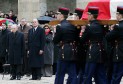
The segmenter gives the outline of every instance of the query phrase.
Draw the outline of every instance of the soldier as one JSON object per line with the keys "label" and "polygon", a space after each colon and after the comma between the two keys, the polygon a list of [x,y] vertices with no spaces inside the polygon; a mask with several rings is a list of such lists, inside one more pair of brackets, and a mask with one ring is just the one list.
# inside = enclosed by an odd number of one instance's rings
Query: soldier
{"label": "soldier", "polygon": [[104,64],[104,60],[105,56],[103,39],[104,37],[104,31],[102,27],[97,20],[98,15],[99,11],[99,8],[97,7],[92,7],[94,6],[88,8],[88,19],[90,22],[90,23],[87,27],[86,25],[86,29],[82,36],[81,41],[82,43],[88,41],[89,41],[89,47],[87,53],[86,60],[85,71],[82,84],[92,84],[92,78],[94,75],[95,83],[98,84],[107,84],[106,72],[105,71]]}
{"label": "soldier", "polygon": [[12,77],[9,79],[12,80],[16,79],[17,76],[17,80],[20,80],[21,78],[21,65],[23,64],[23,60],[25,48],[24,41],[24,35],[22,33],[18,32],[18,27],[15,23],[13,26],[12,24],[11,30],[12,28],[12,32],[8,34],[8,42],[7,43],[8,47],[8,51],[9,55],[8,58],[8,62],[11,66],[11,73]]}
{"label": "soldier", "polygon": [[78,33],[77,28],[69,23],[66,19],[68,15],[69,11],[69,9],[67,8],[59,8],[58,14],[60,21],[60,23],[58,27],[57,25],[56,32],[54,39],[54,44],[58,44],[58,43],[60,44],[59,48],[60,46],[59,53],[59,58],[57,64],[57,69],[55,81],[55,84],[63,84],[65,73],[68,73],[69,77],[69,81],[68,79],[67,84],[76,84],[77,75],[76,72],[76,68],[75,59],[74,55],[75,56],[77,51],[76,50],[76,44],[78,40]]}
{"label": "soldier", "polygon": [[[76,55],[77,68],[78,82],[78,84],[81,84],[83,79],[83,76],[85,68],[86,52],[87,51],[86,47],[87,49],[87,43],[81,44],[79,40],[79,42],[77,48],[77,57]],[[76,12],[72,14],[75,15],[77,20],[81,19],[81,18],[83,14],[84,10],[79,8],[76,8],[75,11]],[[86,30],[84,29],[86,28],[79,25],[77,27],[79,35],[80,38],[82,35],[82,31]]]}
{"label": "soldier", "polygon": [[28,36],[28,32],[30,28],[31,30],[31,26],[27,25],[27,23],[26,19],[22,18],[21,21],[21,23],[18,29],[18,31],[23,33],[24,34],[25,42],[25,51],[26,49],[24,57],[24,63],[22,69],[24,75],[26,73],[28,76],[30,74],[31,70],[29,68],[28,61],[27,50]]}
{"label": "soldier", "polygon": [[113,41],[115,42],[113,50],[113,72],[111,82],[111,84],[120,84],[121,79],[123,75],[123,6],[118,6],[117,9],[117,13],[116,17],[119,22],[118,24],[114,25],[111,26],[112,31],[110,32],[106,35],[106,39],[110,42],[114,42]]}

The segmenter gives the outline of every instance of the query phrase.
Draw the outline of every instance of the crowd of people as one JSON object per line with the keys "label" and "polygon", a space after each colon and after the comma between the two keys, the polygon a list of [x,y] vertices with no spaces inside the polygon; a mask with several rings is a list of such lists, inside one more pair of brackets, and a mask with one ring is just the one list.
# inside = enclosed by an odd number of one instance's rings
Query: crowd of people
{"label": "crowd of people", "polygon": [[20,25],[14,24],[10,24],[2,23],[2,27],[0,30],[0,59],[1,65],[0,70],[4,69],[3,68],[2,65],[6,63],[10,64],[10,69],[6,68],[5,72],[12,74],[10,80],[21,80],[21,77],[26,74],[27,76],[32,75],[32,78],[29,80],[40,80],[42,76],[47,77],[52,77],[53,74],[55,74],[55,79],[54,84],[63,84],[64,80],[65,74],[68,74],[67,84],[91,84],[93,83],[92,78],[94,78],[94,82],[97,84],[120,84],[123,74],[123,47],[122,49],[123,41],[123,7],[118,5],[117,10],[117,15],[116,17],[119,22],[117,25],[110,25],[112,26],[104,25],[100,24],[97,19],[99,12],[99,8],[94,6],[90,7],[88,7],[88,21],[91,23],[84,26],[85,25],[75,25],[71,24],[68,20],[77,20],[81,19],[84,10],[79,8],[75,9],[74,13],[69,13],[70,10],[67,8],[59,8],[57,13],[50,11],[50,13],[47,11],[45,15],[46,16],[52,17],[58,19],[61,23],[57,25],[52,27],[48,24],[44,24],[44,26],[39,26],[38,20],[33,18],[32,25],[28,25],[26,19],[21,19]]}
{"label": "crowd of people", "polygon": [[13,20],[16,24],[18,22],[17,17],[16,13],[15,15],[12,9],[11,11],[10,9],[9,13],[2,13],[4,12],[0,11],[0,18],[4,18]]}

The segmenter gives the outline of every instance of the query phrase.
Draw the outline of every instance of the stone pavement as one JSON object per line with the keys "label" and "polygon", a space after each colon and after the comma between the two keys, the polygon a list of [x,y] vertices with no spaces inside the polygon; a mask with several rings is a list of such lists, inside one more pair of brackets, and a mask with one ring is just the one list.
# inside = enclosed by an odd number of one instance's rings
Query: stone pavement
{"label": "stone pavement", "polygon": [[[28,80],[32,77],[30,77],[22,76],[24,77],[20,80],[8,80],[10,79],[10,75],[5,75],[3,79],[2,80],[3,75],[1,73],[0,76],[0,84],[54,84],[54,82],[55,76],[49,77],[42,77],[42,79],[40,80]],[[66,74],[64,84],[66,84],[66,80],[68,76]],[[122,82],[119,84],[123,84],[123,79]],[[93,84],[94,84],[94,83],[93,82]]]}
{"label": "stone pavement", "polygon": [[[2,80],[3,75],[1,73],[0,75],[0,84],[54,84],[54,82],[55,76],[49,77],[42,77],[41,80],[28,80],[32,77],[31,76],[29,77],[23,76],[21,80],[8,80],[10,79],[10,75],[5,75],[3,79]],[[67,76],[66,75],[66,77],[67,77]],[[66,81],[66,78],[65,79]]]}

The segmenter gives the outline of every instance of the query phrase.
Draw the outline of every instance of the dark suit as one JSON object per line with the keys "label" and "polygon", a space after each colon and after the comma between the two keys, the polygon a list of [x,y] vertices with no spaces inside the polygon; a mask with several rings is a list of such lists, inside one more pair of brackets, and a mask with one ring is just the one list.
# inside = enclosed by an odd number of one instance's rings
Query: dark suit
{"label": "dark suit", "polygon": [[68,73],[69,77],[67,83],[70,84],[76,84],[76,76],[77,78],[76,69],[75,62],[73,62],[77,59],[75,59],[76,55],[76,51],[77,53],[76,48],[77,48],[76,45],[78,41],[79,36],[77,28],[69,23],[67,20],[64,20],[60,22],[60,26],[59,24],[56,29],[57,29],[56,32],[54,39],[54,43],[56,44],[60,44],[59,49],[59,59],[57,65],[57,71],[56,75],[55,84],[63,84],[63,81],[65,73]]}
{"label": "dark suit", "polygon": [[7,46],[7,36],[10,31],[7,29],[3,30],[0,32],[1,33],[0,36],[0,68],[1,66],[0,71],[1,69],[3,64],[6,63],[7,63],[8,55],[7,50],[6,52]]}
{"label": "dark suit", "polygon": [[111,84],[119,84],[123,75],[123,20],[118,22],[120,23],[119,24],[114,26],[114,30],[113,30],[106,35],[107,40],[110,42],[115,42],[113,50],[113,55],[112,53],[113,57],[113,73],[112,77]]}
{"label": "dark suit", "polygon": [[103,62],[105,61],[105,55],[103,54],[107,54],[105,52],[103,40],[104,38],[104,31],[102,27],[98,22],[97,20],[94,20],[90,22],[90,26],[87,26],[87,27],[81,39],[81,41],[82,43],[87,41],[88,42],[89,40],[89,47],[87,53],[86,60],[85,71],[84,76],[84,80],[82,84],[90,84],[92,83],[91,79],[92,81],[92,76],[94,76],[95,80],[96,83],[99,84],[107,84],[106,73],[105,71]]}
{"label": "dark suit", "polygon": [[12,70],[11,69],[12,72],[11,73],[13,77],[20,76],[21,74],[21,65],[23,64],[23,60],[25,48],[24,41],[24,35],[21,33],[17,31],[16,33],[10,32],[12,33],[8,34],[8,52],[9,54],[8,59],[8,63],[11,64]]}
{"label": "dark suit", "polygon": [[29,65],[32,69],[32,79],[37,79],[37,75],[39,77],[41,77],[41,68],[44,64],[43,60],[44,62],[43,58],[44,60],[43,55],[40,55],[39,52],[40,50],[44,50],[45,42],[45,33],[44,29],[43,29],[39,27],[38,26],[36,30],[34,33],[34,28],[30,29],[28,35],[28,42],[29,56]]}

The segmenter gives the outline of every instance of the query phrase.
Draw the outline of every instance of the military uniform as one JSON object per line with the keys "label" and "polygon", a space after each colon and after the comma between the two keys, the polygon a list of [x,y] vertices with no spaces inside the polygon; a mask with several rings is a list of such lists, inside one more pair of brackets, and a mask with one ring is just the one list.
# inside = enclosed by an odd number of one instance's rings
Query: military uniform
{"label": "military uniform", "polygon": [[[118,22],[120,23],[116,25],[115,25],[113,30],[106,35],[106,37],[109,42],[113,42],[114,41],[115,42],[113,50],[113,73],[112,77],[111,84],[120,84],[121,79],[123,75],[123,20],[122,20]],[[117,8],[117,12],[119,12],[119,14],[123,14],[123,7],[118,6]]]}
{"label": "military uniform", "polygon": [[[81,84],[83,80],[83,76],[85,68],[86,56],[87,50],[87,46],[88,46],[87,42],[82,44],[81,44],[79,40],[77,47],[77,54],[76,59],[77,71],[78,79],[78,83]],[[76,15],[77,13],[77,19],[81,19],[81,18],[83,14],[84,10],[79,8],[76,8],[74,12],[75,12]],[[78,31],[80,38],[82,33],[81,30],[81,26],[77,26]]]}
{"label": "military uniform", "polygon": [[[59,26],[57,26],[56,34],[54,38],[54,44],[58,44],[58,43],[60,44],[59,49],[59,56],[57,64],[57,69],[55,81],[55,84],[63,84],[65,74],[68,73],[69,77],[68,79],[70,79],[66,82],[69,84],[76,84],[76,80],[77,76],[76,71],[76,66],[74,60],[75,62],[75,56],[77,51],[76,44],[78,40],[78,32],[76,27],[72,25],[66,20],[65,19],[61,21]],[[69,9],[63,8],[59,8],[59,10],[62,14],[66,15],[69,13],[66,14],[66,12],[69,12]]]}
{"label": "military uniform", "polygon": [[[107,84],[106,74],[103,62],[105,61],[105,55],[104,55],[105,53],[103,40],[104,38],[104,31],[102,27],[97,20],[91,20],[90,23],[91,24],[87,26],[85,32],[84,32],[82,37],[81,40],[82,43],[87,41],[88,43],[89,41],[89,45],[87,53],[86,60],[85,71],[82,84],[92,84],[92,77],[94,77],[95,81],[96,84]],[[98,7],[89,7],[88,10],[91,14],[98,14],[98,9],[99,11]]]}

